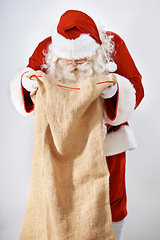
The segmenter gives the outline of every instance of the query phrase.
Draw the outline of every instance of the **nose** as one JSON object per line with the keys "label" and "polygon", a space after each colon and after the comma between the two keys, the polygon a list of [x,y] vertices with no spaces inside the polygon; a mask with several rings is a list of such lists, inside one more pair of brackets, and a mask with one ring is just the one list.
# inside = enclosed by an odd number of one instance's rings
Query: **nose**
{"label": "nose", "polygon": [[72,60],[72,65],[75,66],[77,66],[77,63],[75,59]]}

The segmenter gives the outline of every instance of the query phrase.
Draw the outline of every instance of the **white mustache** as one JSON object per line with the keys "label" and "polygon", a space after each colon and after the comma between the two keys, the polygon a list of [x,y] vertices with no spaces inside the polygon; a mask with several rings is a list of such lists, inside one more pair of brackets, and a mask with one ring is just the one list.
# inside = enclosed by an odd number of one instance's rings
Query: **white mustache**
{"label": "white mustache", "polygon": [[67,78],[67,79],[75,81],[82,81],[84,80],[93,74],[93,70],[91,64],[87,62],[82,64],[77,64],[77,66],[70,65],[66,64],[60,64],[62,69],[63,69],[64,74]]}

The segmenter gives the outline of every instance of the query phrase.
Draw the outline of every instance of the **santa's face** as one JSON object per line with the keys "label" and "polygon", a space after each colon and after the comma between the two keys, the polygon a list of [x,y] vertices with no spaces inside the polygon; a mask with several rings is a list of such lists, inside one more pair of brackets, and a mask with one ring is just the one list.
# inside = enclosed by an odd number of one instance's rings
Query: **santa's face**
{"label": "santa's face", "polygon": [[106,57],[103,52],[101,48],[96,51],[91,57],[82,58],[80,59],[73,59],[57,58],[54,53],[52,48],[50,47],[48,53],[46,57],[46,62],[45,66],[47,74],[51,76],[64,83],[74,84],[76,82],[80,82],[85,80],[90,77],[94,77],[105,76],[108,74],[108,70],[106,68]]}
{"label": "santa's face", "polygon": [[94,76],[97,77],[102,76],[106,76],[109,72],[108,68],[106,63],[113,61],[111,55],[114,51],[114,42],[112,41],[112,37],[111,35],[107,36],[105,32],[105,30],[104,29],[101,33],[103,41],[103,47],[100,45],[97,49],[97,50],[92,52],[92,56],[90,53],[86,58],[80,59],[69,59],[59,58],[56,55],[54,51],[54,45],[51,43],[49,46],[48,51],[46,55],[45,63],[43,64],[43,68],[46,70],[47,74],[53,77],[62,82],[65,82],[70,81],[71,83],[83,81],[90,77]]}
{"label": "santa's face", "polygon": [[89,59],[85,58],[81,59],[58,59],[56,63],[55,70],[55,77],[62,82],[67,83],[72,83],[84,81],[84,80],[93,75],[93,70],[91,62]]}

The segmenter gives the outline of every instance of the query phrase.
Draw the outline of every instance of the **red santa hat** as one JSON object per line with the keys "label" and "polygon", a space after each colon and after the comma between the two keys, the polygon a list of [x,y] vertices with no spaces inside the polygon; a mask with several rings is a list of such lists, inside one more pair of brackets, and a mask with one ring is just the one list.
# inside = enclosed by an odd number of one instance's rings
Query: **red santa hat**
{"label": "red santa hat", "polygon": [[53,49],[57,57],[69,59],[80,59],[91,56],[97,49],[102,43],[101,38],[100,40],[99,32],[95,23],[91,17],[84,13],[80,11],[76,10],[67,10],[61,17],[57,27],[57,31],[54,33],[52,37]]}
{"label": "red santa hat", "polygon": [[[52,35],[52,43],[53,51],[58,58],[73,59],[81,59],[92,56],[100,46],[103,45],[96,25],[92,18],[86,14],[80,11],[76,10],[68,10],[62,15],[60,19],[57,27],[57,31]],[[107,64],[107,68],[109,72],[113,72],[117,70],[117,65],[113,62],[108,62]],[[102,48],[104,50],[104,54],[105,52],[103,46],[102,47]]]}

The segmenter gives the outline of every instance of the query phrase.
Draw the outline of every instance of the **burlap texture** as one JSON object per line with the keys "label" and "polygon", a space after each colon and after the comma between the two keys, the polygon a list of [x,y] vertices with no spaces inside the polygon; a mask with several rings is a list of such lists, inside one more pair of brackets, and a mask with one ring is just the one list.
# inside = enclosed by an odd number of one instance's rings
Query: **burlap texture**
{"label": "burlap texture", "polygon": [[39,85],[38,91],[31,96],[35,104],[35,120],[34,147],[31,178],[29,193],[24,222],[20,238],[20,240],[111,240],[115,239],[113,230],[109,200],[109,174],[104,153],[102,125],[103,127],[103,100],[99,96],[105,88],[112,85],[114,83],[108,82],[108,78],[90,78],[73,86],[67,87],[59,82],[55,79],[48,76],[40,71],[34,73]]}

